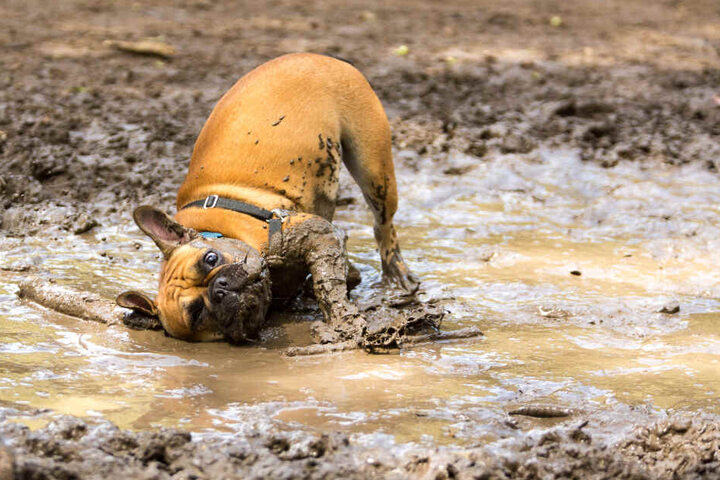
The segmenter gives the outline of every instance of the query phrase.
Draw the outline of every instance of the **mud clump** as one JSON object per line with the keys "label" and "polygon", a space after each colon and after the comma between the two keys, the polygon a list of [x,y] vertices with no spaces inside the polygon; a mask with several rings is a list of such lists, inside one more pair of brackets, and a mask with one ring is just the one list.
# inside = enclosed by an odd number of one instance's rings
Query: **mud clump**
{"label": "mud clump", "polygon": [[394,304],[387,302],[379,302],[364,308],[364,313],[367,319],[367,324],[363,330],[359,344],[366,350],[370,352],[378,352],[393,348],[401,347],[404,343],[418,335],[427,334],[439,331],[445,312],[440,306],[420,302],[410,298],[408,304]]}
{"label": "mud clump", "polygon": [[490,451],[483,448],[450,449],[415,446],[392,448],[373,446],[340,433],[270,432],[263,430],[230,438],[208,437],[199,442],[188,432],[171,428],[138,433],[121,430],[108,422],[89,422],[70,416],[54,418],[46,427],[33,431],[22,425],[6,421],[0,424],[0,434],[9,447],[0,450],[0,469],[14,464],[14,475],[2,479],[41,478],[92,478],[100,472],[109,480],[131,478],[319,478],[427,478],[432,479],[513,478],[517,479],[606,478],[631,479],[672,478],[707,478],[720,470],[720,422],[711,418],[676,418],[638,429],[614,445],[601,441],[588,432],[588,420],[547,430]]}
{"label": "mud clump", "polygon": [[720,473],[720,425],[709,418],[696,417],[673,419],[641,429],[629,439],[621,443],[620,450],[623,455],[636,460],[650,472],[653,478],[709,478]]}

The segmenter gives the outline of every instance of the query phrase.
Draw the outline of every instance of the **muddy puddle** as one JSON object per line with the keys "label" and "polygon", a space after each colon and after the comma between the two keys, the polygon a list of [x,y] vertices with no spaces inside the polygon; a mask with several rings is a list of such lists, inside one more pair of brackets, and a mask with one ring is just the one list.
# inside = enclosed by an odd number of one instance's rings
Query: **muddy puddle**
{"label": "muddy puddle", "polygon": [[[423,279],[424,298],[439,300],[449,312],[443,328],[480,327],[485,338],[420,346],[385,356],[351,352],[308,358],[282,357],[283,346],[308,343],[310,313],[293,315],[295,322],[272,328],[263,347],[184,343],[158,333],[105,326],[61,316],[16,299],[17,283],[24,273],[0,271],[0,400],[85,417],[101,417],[133,431],[159,426],[180,427],[203,436],[243,433],[256,429],[342,431],[375,442],[476,445],[520,435],[523,430],[554,425],[569,420],[508,417],[507,411],[528,404],[550,404],[594,415],[597,433],[611,437],[628,431],[636,418],[663,411],[720,413],[720,269],[720,178],[698,166],[667,168],[626,162],[609,169],[581,162],[573,151],[543,151],[527,156],[505,156],[486,161],[453,153],[443,164],[402,151],[396,153],[402,201],[397,219],[406,260]],[[57,281],[112,297],[129,287],[153,293],[160,260],[153,245],[138,233],[127,214],[83,235],[52,239],[38,237],[3,240],[0,264],[17,270],[29,265],[52,272]],[[349,232],[351,258],[364,275],[355,295],[364,300],[378,293],[379,259],[374,249],[370,215],[358,201],[337,211],[337,223]],[[33,427],[42,426],[44,419],[24,419]],[[342,191],[360,199],[352,186]]]}

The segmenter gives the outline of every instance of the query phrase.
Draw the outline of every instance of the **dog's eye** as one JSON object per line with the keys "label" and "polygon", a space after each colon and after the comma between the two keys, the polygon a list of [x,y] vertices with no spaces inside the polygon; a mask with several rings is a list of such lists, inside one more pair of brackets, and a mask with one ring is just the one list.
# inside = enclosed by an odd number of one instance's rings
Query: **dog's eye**
{"label": "dog's eye", "polygon": [[213,267],[217,265],[219,259],[218,255],[214,252],[207,252],[204,257],[204,261],[208,266]]}

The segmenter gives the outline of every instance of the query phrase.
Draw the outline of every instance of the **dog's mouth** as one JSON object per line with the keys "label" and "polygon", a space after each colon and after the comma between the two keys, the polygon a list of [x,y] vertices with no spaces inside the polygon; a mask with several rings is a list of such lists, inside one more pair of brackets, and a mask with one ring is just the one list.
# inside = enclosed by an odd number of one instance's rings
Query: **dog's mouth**
{"label": "dog's mouth", "polygon": [[218,326],[226,340],[235,343],[251,341],[257,338],[259,331],[263,324],[271,300],[270,285],[270,277],[267,268],[253,268],[249,263],[233,263],[220,267],[208,286],[208,295],[210,303],[210,308]]}

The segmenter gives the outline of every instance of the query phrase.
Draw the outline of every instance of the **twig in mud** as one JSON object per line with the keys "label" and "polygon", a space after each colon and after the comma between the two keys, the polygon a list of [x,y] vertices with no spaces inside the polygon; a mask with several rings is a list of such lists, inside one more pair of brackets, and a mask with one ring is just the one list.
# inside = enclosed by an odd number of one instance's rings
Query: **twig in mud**
{"label": "twig in mud", "polygon": [[571,416],[577,413],[576,410],[569,408],[546,404],[528,404],[509,411],[508,415],[519,415],[540,418],[558,418]]}
{"label": "twig in mud", "polygon": [[426,334],[407,336],[399,341],[399,346],[402,347],[408,345],[415,345],[421,343],[436,341],[474,338],[483,336],[483,333],[476,327],[468,327],[452,331],[439,331]]}
{"label": "twig in mud", "polygon": [[388,300],[388,306],[395,308],[400,308],[412,305],[415,305],[420,303],[415,295],[403,295],[392,299]]}
{"label": "twig in mud", "polygon": [[327,353],[332,353],[359,349],[357,342],[351,341],[344,341],[346,342],[323,344],[316,344],[304,347],[289,347],[284,353],[284,355],[289,357],[300,356],[308,356],[319,355]]}
{"label": "twig in mud", "polygon": [[67,287],[60,286],[46,279],[34,275],[20,281],[18,296],[32,301],[57,312],[86,320],[90,320],[111,325],[123,323],[125,310],[118,306],[112,301],[100,297],[91,293],[78,291]]}
{"label": "twig in mud", "polygon": [[[316,344],[305,347],[292,347],[287,349],[284,354],[289,357],[318,355],[359,349],[363,349],[370,353],[382,353],[396,350],[389,347],[381,347],[364,344],[359,344],[354,341],[344,341],[346,342],[323,344]],[[398,347],[402,347],[435,341],[473,338],[483,336],[483,333],[475,327],[469,327],[453,331],[445,332],[435,332],[426,334],[407,336],[398,342]]]}

